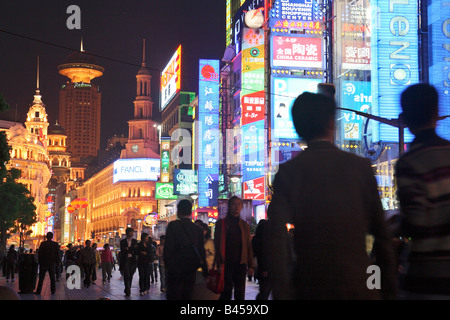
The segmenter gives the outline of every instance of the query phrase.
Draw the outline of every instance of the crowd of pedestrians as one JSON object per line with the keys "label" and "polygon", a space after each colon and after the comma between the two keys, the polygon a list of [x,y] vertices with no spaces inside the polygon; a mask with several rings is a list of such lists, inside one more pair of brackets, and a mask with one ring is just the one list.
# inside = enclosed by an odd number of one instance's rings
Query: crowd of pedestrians
{"label": "crowd of pedestrians", "polygon": [[[159,245],[146,233],[142,233],[139,241],[134,238],[134,229],[127,228],[125,238],[120,241],[120,252],[116,258],[107,243],[101,252],[88,239],[83,247],[74,248],[70,243],[62,260],[62,252],[50,232],[38,251],[39,281],[36,293],[40,293],[45,275],[49,273],[52,293],[61,274],[62,264],[66,268],[75,264],[81,267],[85,287],[89,287],[97,278],[97,269],[101,266],[103,284],[110,281],[112,269],[117,261],[124,283],[124,294],[130,296],[133,277],[138,270],[140,295],[146,295],[159,274],[161,292],[166,294],[168,300],[214,299],[227,300],[245,300],[246,277],[257,279],[260,291],[256,299],[368,299],[450,299],[450,142],[436,135],[436,126],[439,119],[438,95],[434,87],[424,84],[416,84],[406,89],[401,96],[401,121],[415,137],[407,152],[399,157],[395,167],[400,205],[399,221],[396,229],[388,229],[371,164],[368,159],[340,150],[333,144],[336,121],[336,104],[332,95],[305,92],[296,99],[292,108],[294,126],[298,134],[307,144],[307,149],[291,160],[280,165],[273,183],[273,196],[265,219],[260,221],[253,236],[247,222],[240,217],[243,201],[235,195],[229,199],[226,216],[216,221],[213,238],[209,226],[201,221],[192,221],[192,204],[188,199],[180,200],[177,205],[178,220],[169,223],[165,235],[160,236]],[[14,281],[14,270],[19,257],[12,244],[2,264],[7,281]],[[223,273],[224,285],[219,292],[212,292],[206,283],[213,268]],[[368,285],[368,268],[375,265],[380,272],[373,286]],[[373,235],[374,242],[371,252],[367,252],[366,236]]]}

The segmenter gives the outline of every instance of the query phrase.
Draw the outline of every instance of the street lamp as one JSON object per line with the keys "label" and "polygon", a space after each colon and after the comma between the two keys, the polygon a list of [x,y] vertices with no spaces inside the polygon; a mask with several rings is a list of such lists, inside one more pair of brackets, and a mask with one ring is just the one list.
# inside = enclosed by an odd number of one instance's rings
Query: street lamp
{"label": "street lamp", "polygon": [[198,199],[199,195],[198,193],[191,193],[193,194],[189,194],[192,199],[194,200],[194,204],[193,209],[194,207],[194,213],[196,209],[196,200]]}
{"label": "street lamp", "polygon": [[138,224],[138,236],[137,234],[138,239],[140,239],[141,229],[141,224],[142,220],[143,219],[140,218],[136,219],[136,220]]}
{"label": "street lamp", "polygon": [[231,174],[233,175],[229,175],[230,180],[233,182],[233,187],[234,185],[233,190],[234,188],[233,193],[233,194],[235,193],[237,188],[237,184],[239,183],[241,178],[242,178],[242,175],[238,174]]}

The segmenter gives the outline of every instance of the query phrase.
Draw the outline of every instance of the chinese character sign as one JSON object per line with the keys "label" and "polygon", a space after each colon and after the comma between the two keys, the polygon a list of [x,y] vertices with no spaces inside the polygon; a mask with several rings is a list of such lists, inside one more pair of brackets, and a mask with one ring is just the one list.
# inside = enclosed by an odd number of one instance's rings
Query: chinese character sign
{"label": "chinese character sign", "polygon": [[272,67],[289,67],[312,68],[322,68],[323,64],[322,59],[322,39],[320,38],[289,36],[273,36],[271,44],[272,46]]}
{"label": "chinese character sign", "polygon": [[198,120],[198,142],[200,155],[200,160],[198,166],[198,205],[206,207],[211,206],[217,206],[219,180],[219,80],[220,64],[219,60],[207,60],[201,59],[199,63],[199,69]]}
{"label": "chinese character sign", "polygon": [[161,172],[160,181],[164,183],[170,182],[170,138],[162,138],[161,141]]}
{"label": "chinese character sign", "polygon": [[265,115],[265,94],[264,90],[265,80],[265,60],[264,47],[265,41],[263,29],[253,29],[245,28],[243,33],[242,54],[242,79],[241,102],[241,152],[243,168],[243,181],[249,180],[264,176],[265,160],[265,137],[264,133]]}

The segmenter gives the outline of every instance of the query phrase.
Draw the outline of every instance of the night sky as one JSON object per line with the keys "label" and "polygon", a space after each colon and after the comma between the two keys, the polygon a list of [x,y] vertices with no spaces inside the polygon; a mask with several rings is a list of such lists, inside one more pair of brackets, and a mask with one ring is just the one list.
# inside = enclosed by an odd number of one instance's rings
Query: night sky
{"label": "night sky", "polygon": [[[36,88],[36,74],[37,56],[40,56],[40,90],[51,125],[58,119],[59,99],[59,90],[68,79],[58,73],[57,66],[63,63],[70,53],[80,49],[80,40],[82,36],[86,53],[94,54],[98,64],[105,68],[104,76],[94,79],[93,83],[98,84],[102,92],[102,121],[101,148],[105,149],[107,139],[114,135],[129,134],[127,121],[133,118],[133,104],[136,94],[136,76],[142,61],[142,39],[146,38],[146,58],[147,66],[152,73],[152,98],[155,104],[154,119],[159,120],[159,98],[160,74],[180,44],[182,45],[182,90],[196,92],[198,85],[198,60],[202,58],[209,59],[222,59],[225,48],[225,0],[197,0],[193,1],[181,0],[129,0],[125,1],[113,0],[70,1],[56,0],[26,0],[22,1],[0,1],[0,91],[12,109],[6,114],[0,114],[0,119],[13,120],[24,123],[28,109],[32,103]],[[81,30],[71,30],[66,27],[66,20],[72,15],[65,12],[70,5],[78,5],[81,10]],[[22,35],[21,37],[9,34],[1,31]]]}

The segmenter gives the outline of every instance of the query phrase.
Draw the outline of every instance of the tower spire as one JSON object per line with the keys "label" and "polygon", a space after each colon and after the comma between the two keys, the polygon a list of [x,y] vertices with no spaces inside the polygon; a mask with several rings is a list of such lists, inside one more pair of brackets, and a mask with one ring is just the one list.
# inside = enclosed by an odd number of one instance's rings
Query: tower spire
{"label": "tower spire", "polygon": [[37,87],[37,92],[39,92],[39,54],[37,57],[37,85],[36,89]]}
{"label": "tower spire", "polygon": [[80,52],[84,52],[83,43],[83,38],[81,37]]}
{"label": "tower spire", "polygon": [[33,103],[36,104],[43,104],[41,98],[39,86],[39,54],[37,57],[37,79],[36,77],[37,83],[36,94],[34,95],[34,99]]}
{"label": "tower spire", "polygon": [[142,67],[146,67],[145,56],[145,37],[143,40],[143,56]]}

